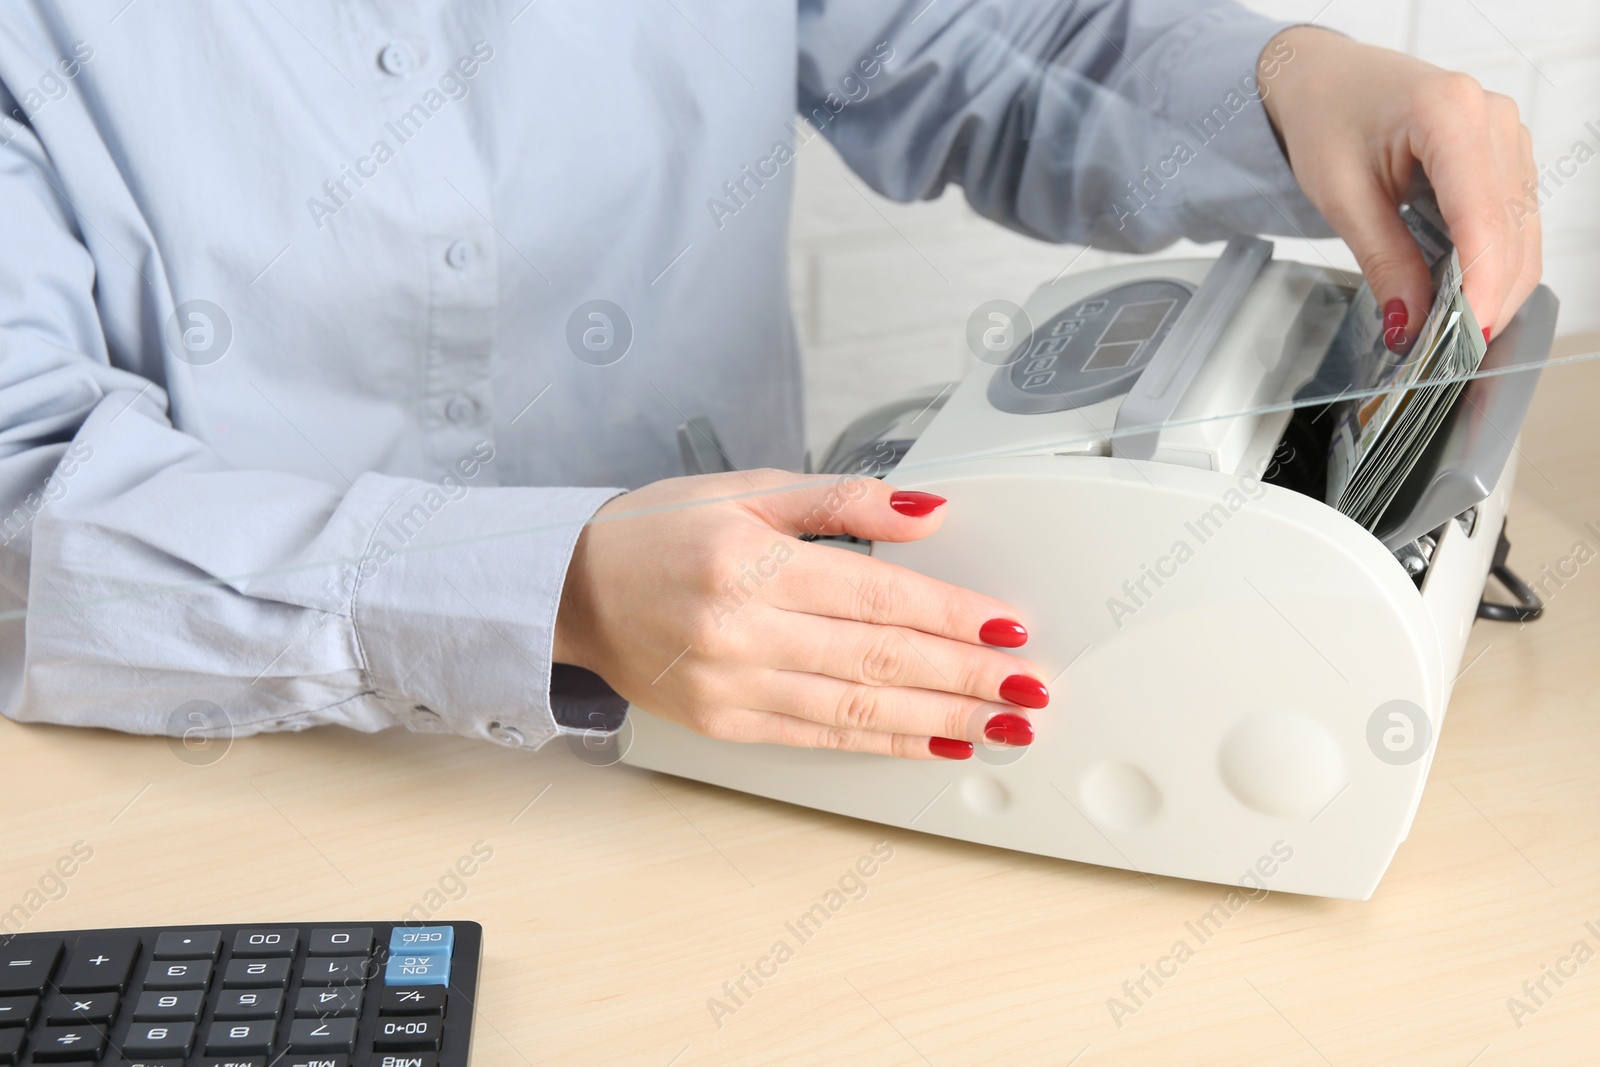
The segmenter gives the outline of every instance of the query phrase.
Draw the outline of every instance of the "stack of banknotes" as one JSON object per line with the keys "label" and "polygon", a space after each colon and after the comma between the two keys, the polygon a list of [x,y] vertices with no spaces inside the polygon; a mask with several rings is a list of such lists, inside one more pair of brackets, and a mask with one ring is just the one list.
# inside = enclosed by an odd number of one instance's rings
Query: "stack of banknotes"
{"label": "stack of banknotes", "polygon": [[1335,405],[1336,428],[1330,443],[1326,502],[1371,531],[1375,529],[1428,445],[1453,408],[1467,380],[1476,373],[1487,349],[1480,327],[1462,292],[1463,267],[1429,190],[1413,197],[1401,212],[1432,271],[1437,296],[1412,346],[1401,354],[1390,352],[1384,342],[1382,317],[1370,288],[1363,283],[1345,323],[1359,331],[1352,348],[1364,355],[1350,384],[1350,398]]}

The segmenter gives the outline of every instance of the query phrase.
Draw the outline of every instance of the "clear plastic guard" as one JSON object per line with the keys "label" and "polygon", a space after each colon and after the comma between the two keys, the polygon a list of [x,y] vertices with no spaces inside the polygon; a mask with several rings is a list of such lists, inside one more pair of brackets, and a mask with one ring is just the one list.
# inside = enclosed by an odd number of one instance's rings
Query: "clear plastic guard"
{"label": "clear plastic guard", "polygon": [[[1329,462],[1343,428],[1347,463],[1358,415],[1388,404],[1401,443],[1386,469],[1393,500],[1358,520],[1390,546],[1411,540],[1487,496],[1500,479],[1543,369],[1594,359],[1599,353],[1552,356],[1558,301],[1548,288],[1539,286],[1471,371],[1412,378],[1411,350],[1397,355],[1384,344],[1377,310],[1357,277],[1304,263],[1272,263],[1271,287],[1279,300],[1280,321],[1266,321],[1259,300],[1239,313],[1257,319],[1231,328],[1205,357],[1160,421],[1129,418],[1129,401],[1090,394],[1082,405],[1061,399],[1036,413],[998,415],[992,425],[971,417],[972,401],[931,397],[914,416],[904,403],[881,434],[847,430],[855,454],[898,435],[892,450],[897,482],[922,470],[974,460],[1045,454],[1117,455],[1200,466],[1259,475],[1281,448],[1292,444],[1293,465],[1274,464],[1266,479],[1340,506],[1337,492],[1330,493]],[[974,426],[963,440],[942,439],[938,448],[909,448],[910,441],[934,422],[932,415],[949,402]],[[972,377],[1016,375],[1020,381],[1036,339],[1047,332],[1048,286],[1028,304],[1037,324],[1014,358]],[[847,474],[848,463],[836,446],[820,470]]]}
{"label": "clear plastic guard", "polygon": [[[1339,326],[1322,348],[1283,353],[1283,371],[1266,395],[1223,409],[1195,411],[1192,404],[1181,405],[1174,417],[1161,421],[1141,421],[1098,427],[1081,434],[1062,436],[1054,442],[1065,451],[1076,445],[1190,426],[1308,408],[1321,409],[1332,404],[1378,398],[1405,391],[1413,386],[1395,383],[1393,374],[1404,358],[1385,349],[1366,352],[1349,344],[1350,331],[1344,317],[1353,293],[1341,286],[1324,283],[1318,307],[1295,334],[1315,336],[1319,319],[1325,323],[1329,309],[1337,308]],[[1490,343],[1481,365],[1474,372],[1433,378],[1428,384],[1462,383],[1503,377],[1536,380],[1541,369],[1600,358],[1600,352],[1552,358],[1550,348],[1554,333],[1556,301],[1549,289],[1541,285],[1506,329]],[[986,457],[1037,452],[1037,445],[1022,449],[985,452]],[[1371,382],[1368,369],[1376,365],[1383,370],[1375,384]]]}

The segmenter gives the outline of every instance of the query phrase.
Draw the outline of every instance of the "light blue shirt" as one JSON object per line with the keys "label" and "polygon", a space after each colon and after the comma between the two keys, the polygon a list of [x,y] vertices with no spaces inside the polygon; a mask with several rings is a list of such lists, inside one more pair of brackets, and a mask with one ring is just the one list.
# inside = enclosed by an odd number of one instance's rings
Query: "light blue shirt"
{"label": "light blue shirt", "polygon": [[1242,231],[1328,233],[1297,189],[1255,94],[1255,61],[1280,26],[1227,4],[1158,0],[743,3],[708,0],[252,0],[196,5],[167,0],[10,0],[0,12],[0,538],[3,710],[13,718],[169,734],[200,725],[196,709],[219,709],[233,734],[327,723],[450,731],[531,747],[574,723],[615,697],[572,669],[551,670],[552,627],[570,550],[585,520],[617,491],[680,472],[674,429],[689,415],[710,415],[735,464],[799,467],[803,450],[799,362],[787,301],[785,237],[795,154],[820,130],[874,189],[899,200],[932,197],[957,182],[980,213],[1039,238],[1137,250]]}

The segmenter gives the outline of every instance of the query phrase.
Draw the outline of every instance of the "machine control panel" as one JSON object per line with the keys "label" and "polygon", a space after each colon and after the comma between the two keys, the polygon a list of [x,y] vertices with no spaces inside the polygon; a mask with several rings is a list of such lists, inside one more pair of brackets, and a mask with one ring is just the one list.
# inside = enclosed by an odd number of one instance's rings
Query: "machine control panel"
{"label": "machine control panel", "polygon": [[1190,284],[1170,279],[1147,279],[1104,290],[1063,309],[1033,330],[1014,361],[997,369],[988,389],[989,402],[997,409],[1016,414],[1037,414],[1078,408],[1126,394],[1136,382],[1194,292]]}

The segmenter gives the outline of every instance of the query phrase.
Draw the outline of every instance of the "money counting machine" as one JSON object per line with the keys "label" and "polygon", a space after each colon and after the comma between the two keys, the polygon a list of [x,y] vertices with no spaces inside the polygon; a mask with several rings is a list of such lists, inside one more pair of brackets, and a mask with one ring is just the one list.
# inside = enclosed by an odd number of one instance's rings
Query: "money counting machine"
{"label": "money counting machine", "polygon": [[628,716],[627,763],[818,809],[973,842],[1134,871],[1329,897],[1369,899],[1412,823],[1487,576],[1493,569],[1520,602],[1482,606],[1497,617],[1531,617],[1538,602],[1505,566],[1504,522],[1514,475],[1513,447],[1554,332],[1556,298],[1542,286],[1501,335],[1375,530],[1361,527],[1322,500],[1333,403],[1351,396],[1335,343],[1354,302],[1355,281],[1331,269],[1273,259],[1270,242],[1236,238],[1218,260],[1153,260],[1063,277],[1039,289],[1021,310],[976,325],[984,360],[953,391],[889,407],[849,427],[820,466],[843,477],[888,475],[897,487],[934,492],[950,500],[942,530],[920,542],[852,547],[1015,604],[1032,635],[1024,652],[1046,671],[1052,704],[1032,714],[1038,737],[1026,749],[980,745],[970,761],[922,761],[711,740],[645,713]]}

